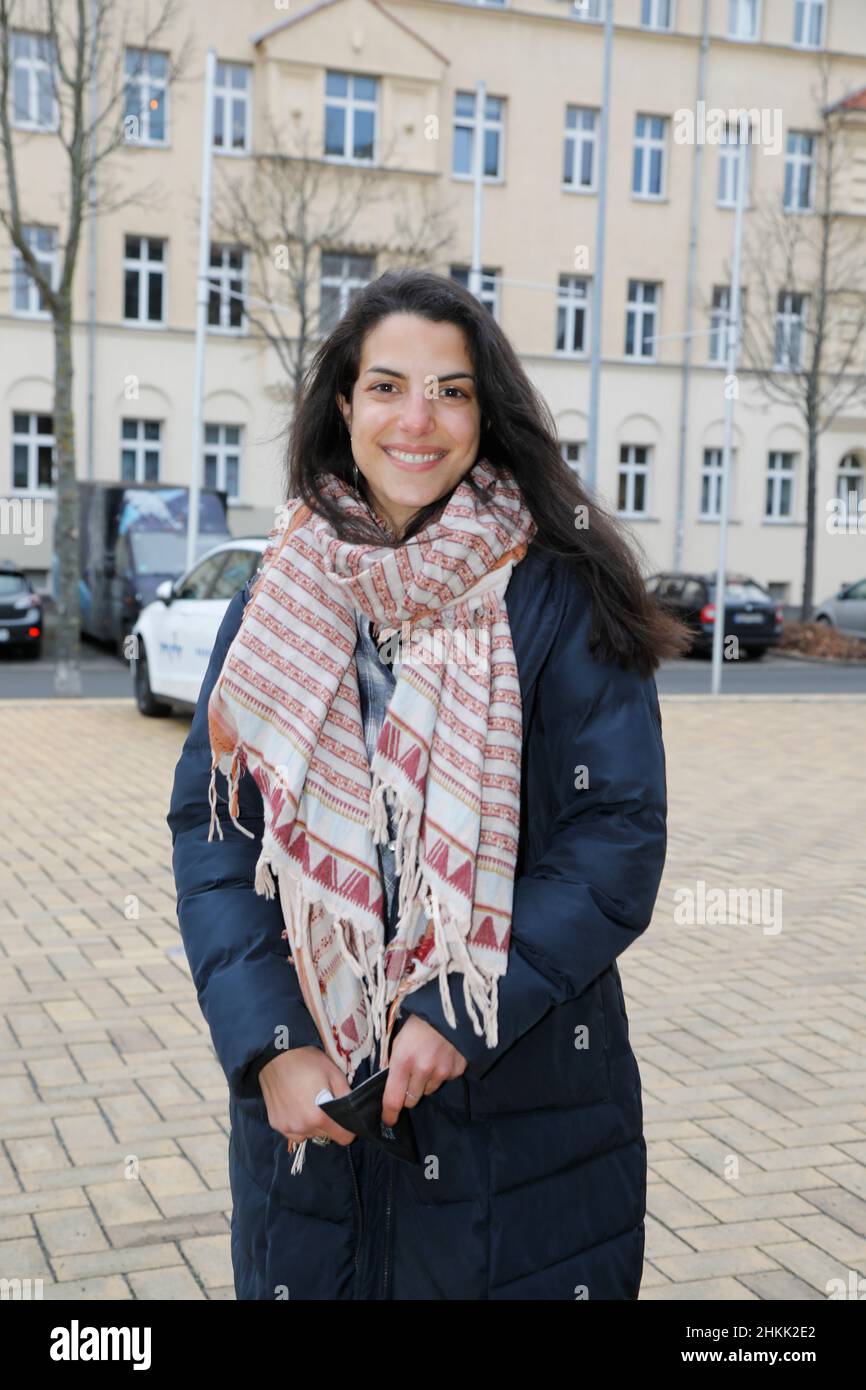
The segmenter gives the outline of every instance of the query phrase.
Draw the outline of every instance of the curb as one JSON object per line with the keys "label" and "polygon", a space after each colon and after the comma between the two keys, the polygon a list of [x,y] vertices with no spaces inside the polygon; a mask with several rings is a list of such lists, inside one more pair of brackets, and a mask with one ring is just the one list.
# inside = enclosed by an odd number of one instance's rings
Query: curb
{"label": "curb", "polygon": [[811,656],[792,650],[774,648],[767,654],[782,658],[792,659],[826,668],[833,668],[842,666],[866,668],[866,658],[823,658]]}

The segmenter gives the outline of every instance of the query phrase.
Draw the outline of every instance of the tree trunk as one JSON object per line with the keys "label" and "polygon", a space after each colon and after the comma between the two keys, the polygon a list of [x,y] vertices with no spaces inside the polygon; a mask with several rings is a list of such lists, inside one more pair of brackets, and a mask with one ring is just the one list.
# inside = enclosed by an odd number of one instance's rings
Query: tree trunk
{"label": "tree trunk", "polygon": [[54,547],[58,562],[55,694],[59,696],[77,696],[81,694],[79,577],[80,569],[79,542],[79,509],[75,462],[74,418],[72,399],[73,371],[71,333],[71,301],[67,295],[62,301],[54,322],[55,369],[54,424],[56,464],[56,507],[54,527]]}

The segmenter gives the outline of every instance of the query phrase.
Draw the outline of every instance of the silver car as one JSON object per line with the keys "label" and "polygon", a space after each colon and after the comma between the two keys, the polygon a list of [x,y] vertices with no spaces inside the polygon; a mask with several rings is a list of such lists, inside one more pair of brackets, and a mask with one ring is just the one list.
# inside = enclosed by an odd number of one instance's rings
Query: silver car
{"label": "silver car", "polygon": [[821,603],[815,613],[815,621],[825,623],[834,627],[842,633],[856,637],[866,638],[866,578],[851,585],[843,587],[836,596]]}

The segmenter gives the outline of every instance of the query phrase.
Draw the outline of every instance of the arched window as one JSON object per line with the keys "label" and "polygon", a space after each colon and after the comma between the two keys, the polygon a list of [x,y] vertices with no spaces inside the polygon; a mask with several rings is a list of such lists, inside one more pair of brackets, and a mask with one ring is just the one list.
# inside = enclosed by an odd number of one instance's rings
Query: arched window
{"label": "arched window", "polygon": [[863,463],[854,453],[845,456],[840,463],[837,476],[837,497],[841,503],[841,516],[850,515],[855,517],[866,493],[866,470]]}

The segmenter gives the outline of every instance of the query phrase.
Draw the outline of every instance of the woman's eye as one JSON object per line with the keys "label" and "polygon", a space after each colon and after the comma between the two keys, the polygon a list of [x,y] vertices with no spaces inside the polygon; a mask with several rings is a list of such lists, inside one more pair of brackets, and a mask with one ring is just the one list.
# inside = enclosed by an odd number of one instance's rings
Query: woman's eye
{"label": "woman's eye", "polygon": [[459,396],[466,398],[466,394],[461,388],[451,387],[445,387],[443,391],[454,391]]}

